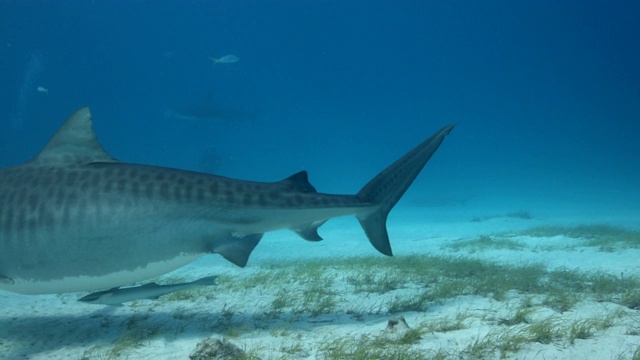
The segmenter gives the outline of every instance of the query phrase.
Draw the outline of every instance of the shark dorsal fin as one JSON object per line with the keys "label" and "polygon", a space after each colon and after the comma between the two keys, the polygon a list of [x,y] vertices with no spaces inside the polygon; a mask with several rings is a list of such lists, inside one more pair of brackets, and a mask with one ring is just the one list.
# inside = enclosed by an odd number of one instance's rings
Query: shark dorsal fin
{"label": "shark dorsal fin", "polygon": [[38,155],[30,162],[40,164],[57,164],[61,165],[76,164],[85,164],[95,162],[113,162],[117,161],[106,152],[99,143],[92,127],[92,121],[90,111],[88,107],[83,107],[78,110],[68,118]]}
{"label": "shark dorsal fin", "polygon": [[279,183],[285,185],[290,189],[295,190],[302,192],[316,192],[316,190],[313,186],[308,180],[308,175],[307,171],[300,171],[280,181]]}

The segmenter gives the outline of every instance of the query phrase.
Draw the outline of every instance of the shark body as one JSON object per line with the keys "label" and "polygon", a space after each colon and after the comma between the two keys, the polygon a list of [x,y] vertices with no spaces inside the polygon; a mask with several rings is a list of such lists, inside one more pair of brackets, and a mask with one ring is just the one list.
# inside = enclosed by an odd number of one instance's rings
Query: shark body
{"label": "shark body", "polygon": [[355,214],[373,246],[384,255],[392,255],[386,228],[387,215],[455,125],[446,126],[377,175],[355,195],[338,195],[318,193],[308,180],[306,172],[302,171],[280,181],[270,183],[245,181],[207,174],[161,167],[119,162],[107,154],[99,143],[93,130],[90,110],[85,107],[78,110],[67,120],[40,153],[32,160],[21,165],[0,170],[0,289],[26,294],[58,293],[109,289],[145,280],[174,270],[205,254],[217,253],[238,266],[245,266],[251,253],[265,232],[288,228],[310,241],[322,240],[316,230],[329,218]]}
{"label": "shark body", "polygon": [[160,297],[174,292],[183,290],[198,286],[209,286],[216,285],[215,281],[218,276],[210,276],[190,282],[164,285],[159,285],[155,283],[151,283],[133,287],[121,288],[114,288],[109,290],[92,293],[81,298],[77,301],[94,304],[117,306],[122,306],[122,303],[143,299],[147,299],[154,300]]}
{"label": "shark body", "polygon": [[209,92],[197,103],[185,106],[170,108],[166,109],[164,113],[164,117],[190,121],[220,121],[227,122],[252,121],[256,119],[258,115],[258,111],[250,111],[246,109],[220,106],[216,103],[213,92]]}
{"label": "shark body", "polygon": [[253,120],[257,117],[256,112],[247,112],[240,110],[231,109],[215,108],[212,106],[199,106],[196,107],[169,108],[165,110],[164,115],[165,117],[189,121],[217,121],[228,122],[249,121]]}

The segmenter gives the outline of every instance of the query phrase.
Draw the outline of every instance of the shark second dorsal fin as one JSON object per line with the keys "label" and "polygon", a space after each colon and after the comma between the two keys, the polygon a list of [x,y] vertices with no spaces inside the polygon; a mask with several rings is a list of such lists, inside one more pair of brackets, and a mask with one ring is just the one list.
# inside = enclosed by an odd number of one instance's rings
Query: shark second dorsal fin
{"label": "shark second dorsal fin", "polygon": [[303,192],[316,192],[316,190],[313,186],[308,180],[308,175],[307,171],[300,171],[278,182],[285,186],[289,189],[298,191]]}
{"label": "shark second dorsal fin", "polygon": [[83,107],[78,110],[67,119],[43,149],[31,162],[38,164],[58,164],[62,165],[71,164],[85,164],[93,162],[116,162],[102,147],[99,143],[92,127],[92,121],[90,111],[88,107]]}

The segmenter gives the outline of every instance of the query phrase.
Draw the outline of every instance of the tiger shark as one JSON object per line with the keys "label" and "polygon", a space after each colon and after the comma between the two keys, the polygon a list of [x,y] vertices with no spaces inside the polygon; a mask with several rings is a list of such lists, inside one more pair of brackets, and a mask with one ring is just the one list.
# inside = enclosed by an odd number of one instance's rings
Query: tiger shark
{"label": "tiger shark", "polygon": [[319,242],[318,228],[330,218],[355,214],[372,245],[382,254],[392,256],[386,225],[386,217],[456,124],[444,127],[374,177],[355,196],[320,193],[310,184],[306,171],[301,171],[277,182],[252,182],[190,171],[117,161],[104,150],[93,131],[90,110],[85,106],[71,115],[37,156],[24,164],[0,170],[0,289],[23,294],[62,293],[110,289],[156,277],[185,265],[206,254],[214,253],[241,267],[246,265],[250,255],[265,233],[280,229],[290,229],[306,240]]}
{"label": "tiger shark", "polygon": [[213,92],[208,92],[200,101],[195,104],[179,107],[167,108],[164,113],[164,117],[190,121],[222,121],[227,122],[248,121],[255,120],[258,115],[258,111],[252,111],[240,108],[234,108],[219,106],[215,101]]}

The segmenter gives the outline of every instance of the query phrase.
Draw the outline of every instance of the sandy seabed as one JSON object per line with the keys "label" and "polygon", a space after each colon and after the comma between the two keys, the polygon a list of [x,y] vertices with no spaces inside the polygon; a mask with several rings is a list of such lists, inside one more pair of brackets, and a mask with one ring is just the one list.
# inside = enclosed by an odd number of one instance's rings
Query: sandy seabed
{"label": "sandy seabed", "polygon": [[[247,268],[237,268],[215,255],[206,256],[185,267],[154,280],[161,284],[189,280],[219,274],[217,286],[195,288],[151,300],[141,300],[114,307],[76,302],[83,294],[25,296],[0,291],[0,359],[187,359],[205,337],[223,339],[244,351],[242,358],[265,359],[421,359],[640,359],[640,235],[637,216],[613,213],[590,216],[561,216],[544,212],[500,211],[476,214],[405,207],[392,211],[388,224],[395,256],[387,259],[371,248],[355,219],[333,219],[319,230],[325,240],[317,243],[306,242],[286,231],[267,234],[253,253]],[[405,319],[407,326],[390,326],[401,319]]]}

